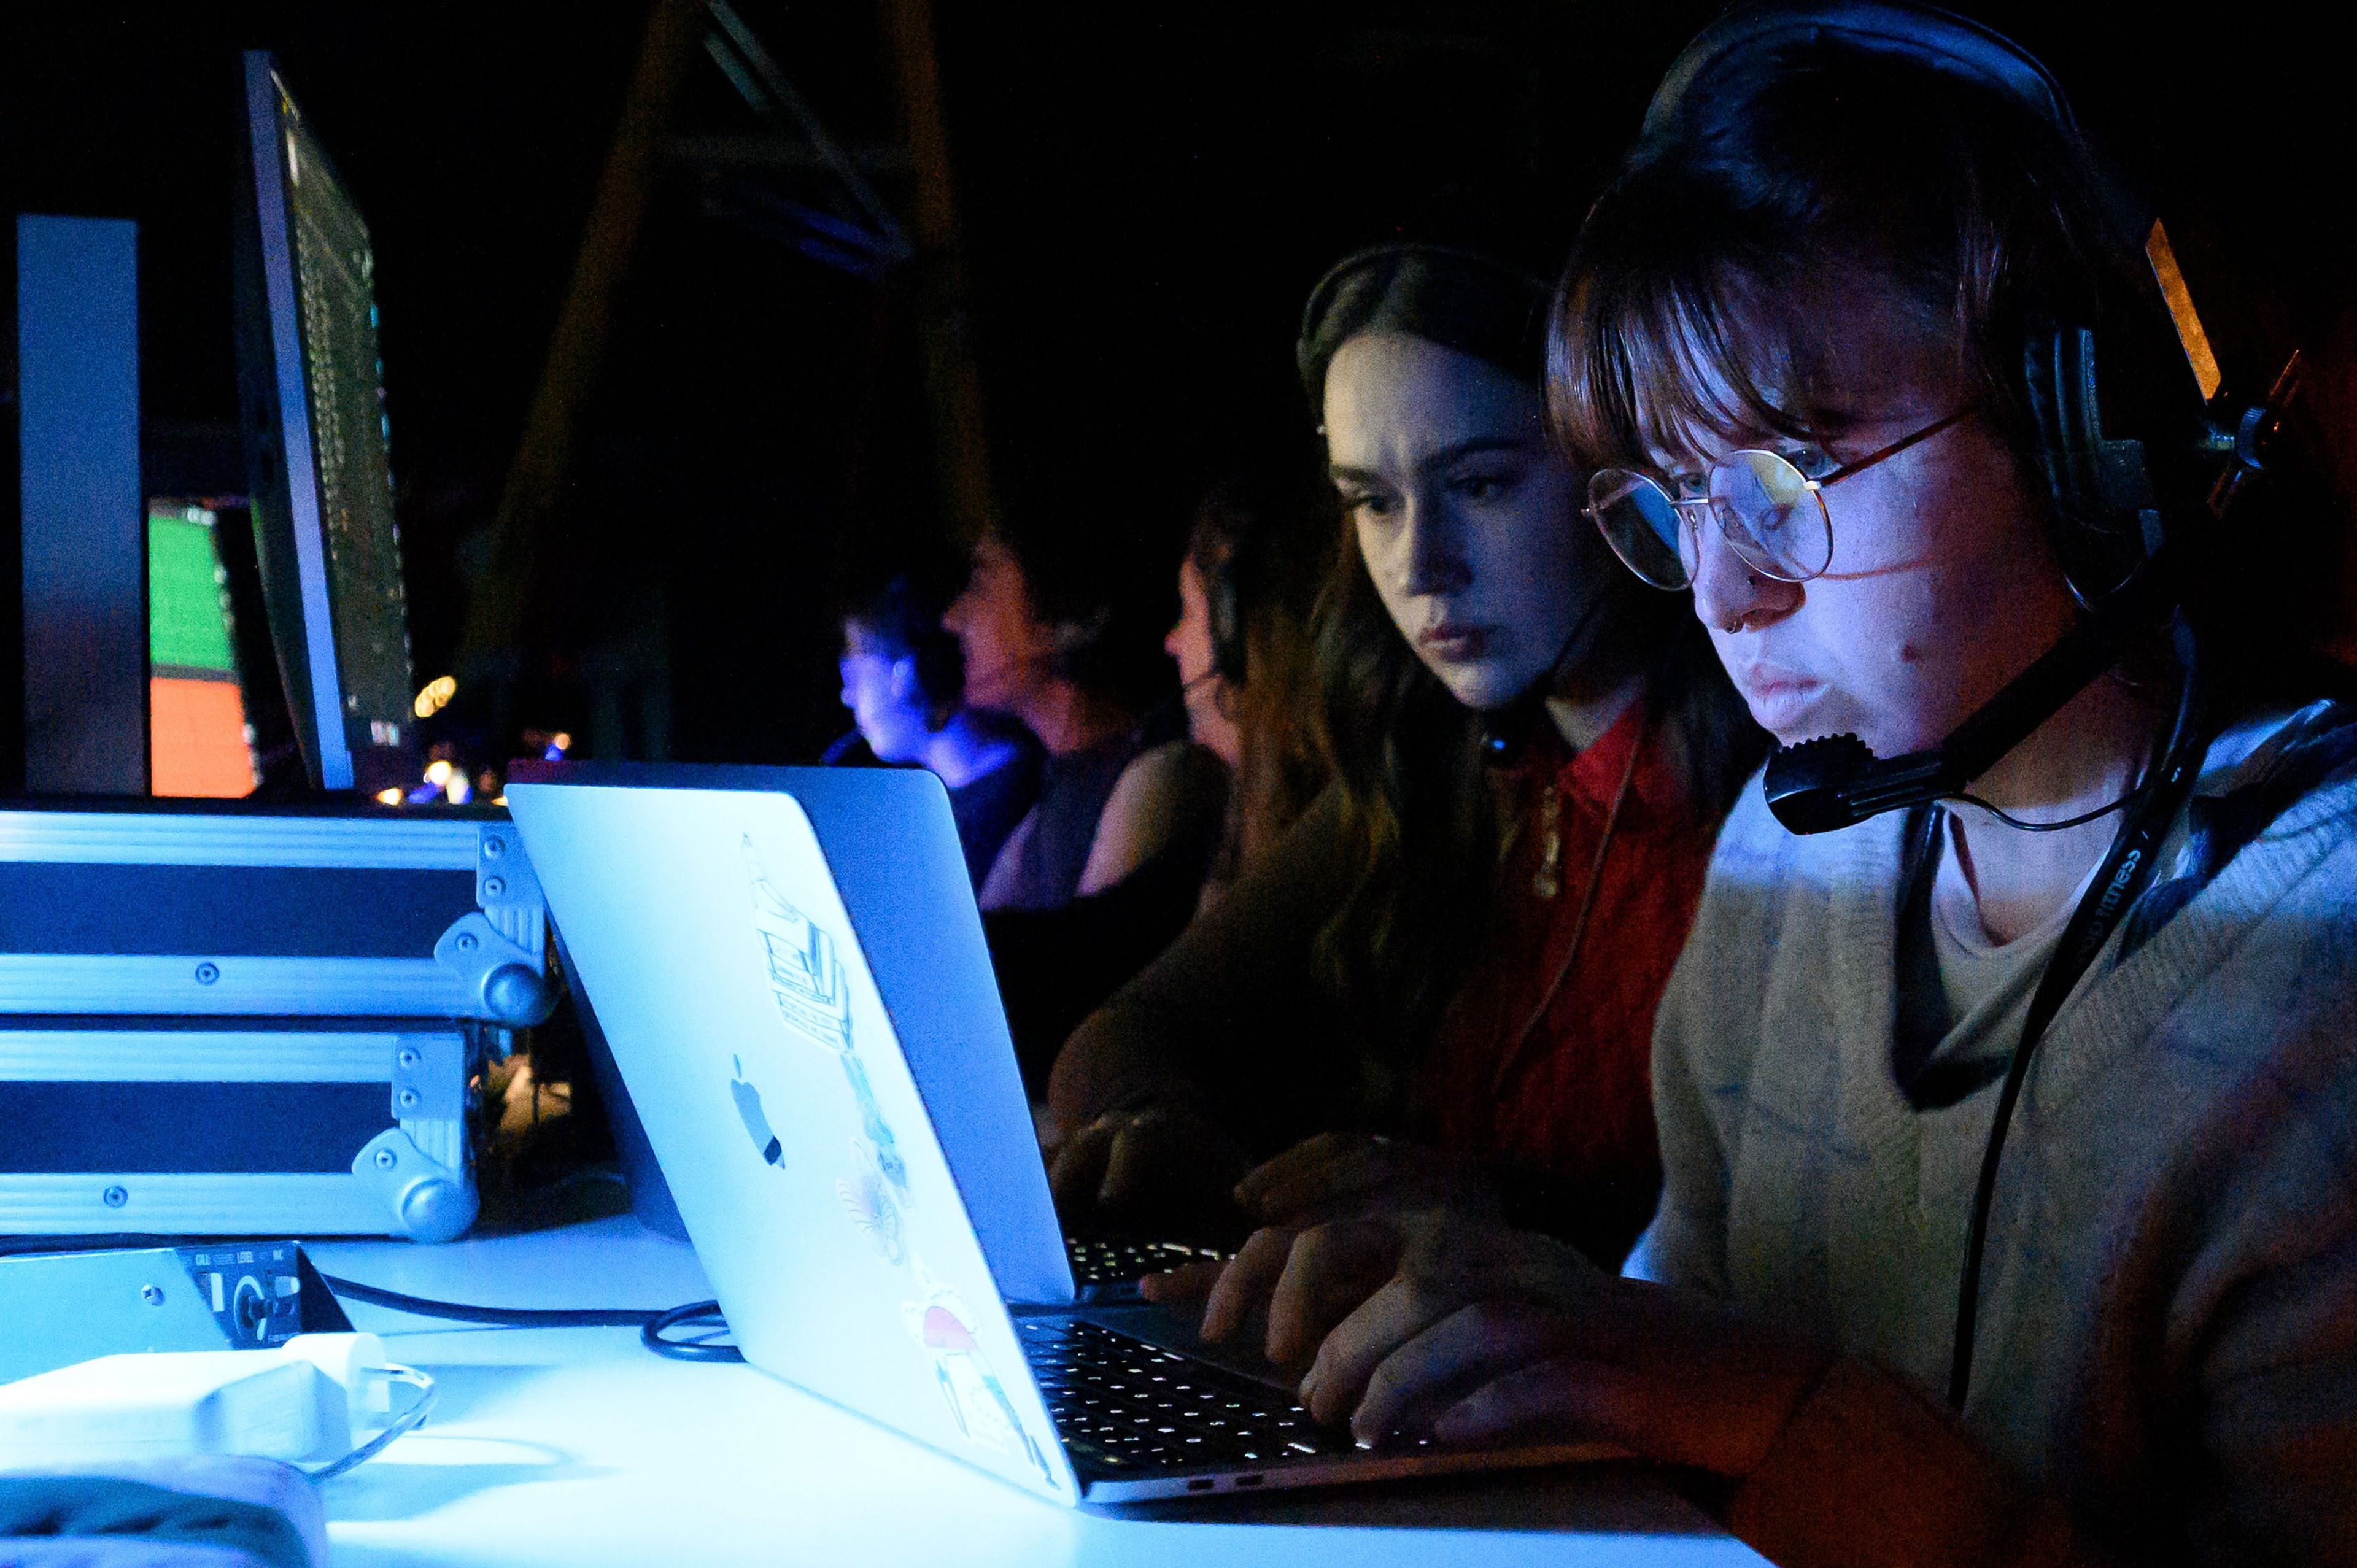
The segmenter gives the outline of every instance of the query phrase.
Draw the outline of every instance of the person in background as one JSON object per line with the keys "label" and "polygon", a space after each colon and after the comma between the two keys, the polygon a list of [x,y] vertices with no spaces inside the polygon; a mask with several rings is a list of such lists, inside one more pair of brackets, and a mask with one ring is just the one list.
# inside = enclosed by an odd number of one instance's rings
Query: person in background
{"label": "person in background", "polygon": [[[2104,438],[2140,435],[2187,598],[2181,618],[2087,684],[1957,796],[1809,837],[1788,833],[1753,791],[1729,820],[1655,1036],[1654,1082],[1666,1189],[1631,1277],[1614,1278],[1546,1239],[1454,1216],[1358,1222],[1306,1237],[1269,1315],[1317,1347],[1304,1402],[1370,1438],[1603,1440],[1699,1476],[1727,1527],[1773,1562],[1808,1565],[2348,1563],[2357,1561],[2357,728],[2347,674],[2300,660],[2286,630],[2315,567],[2287,552],[2269,499],[2215,524],[2201,468],[2176,470],[2201,405],[2142,248],[2044,69],[1978,26],[1923,6],[1842,3],[1737,7],[1679,60],[1633,153],[1589,214],[1560,298],[1555,394],[1577,450],[1598,469],[1594,512],[1635,573],[1692,586],[1694,609],[1760,720],[1788,745],[1846,730],[1888,759],[1939,744],[2058,642],[2146,549],[2137,493],[2089,494],[2040,384],[2061,335],[2091,324],[2107,392]],[[2289,439],[2266,455],[2271,485],[2298,453]]]}
{"label": "person in background", "polygon": [[963,649],[968,704],[1018,719],[1045,747],[1039,796],[1001,850],[978,893],[1010,1028],[1034,1096],[1043,1091],[1047,1064],[1071,1027],[1158,953],[1191,916],[1221,830],[1226,773],[1217,757],[1188,741],[1183,711],[1171,697],[1172,668],[1157,639],[1168,621],[1168,558],[1155,563],[1135,536],[1103,525],[1055,527],[1038,516],[996,527],[974,544],[969,580],[942,619]]}
{"label": "person in background", "polygon": [[1227,765],[1230,779],[1225,829],[1204,885],[1204,899],[1211,899],[1282,835],[1325,784],[1329,773],[1310,721],[1315,705],[1307,621],[1317,578],[1314,546],[1330,537],[1330,491],[1297,480],[1283,467],[1238,473],[1210,487],[1199,506],[1178,575],[1180,615],[1163,643],[1178,670],[1191,738]]}
{"label": "person in background", "polygon": [[[1349,257],[1312,294],[1297,352],[1344,518],[1314,626],[1324,741],[1336,778],[1304,817],[1149,969],[1074,1033],[1054,1066],[1046,1130],[1055,1186],[1069,1224],[1125,1216],[1204,1227],[1258,1221],[1241,1270],[1281,1271],[1292,1232],[1334,1213],[1440,1198],[1555,1227],[1615,1264],[1652,1213],[1659,1177],[1645,1067],[1652,1008],[1684,936],[1715,829],[1759,751],[1758,737],[1681,602],[1631,582],[1579,513],[1580,481],[1550,436],[1541,389],[1547,287],[1516,267],[1459,250],[1397,243]],[[1284,1153],[1235,1187],[1253,1154]]]}
{"label": "person in background", "polygon": [[969,580],[942,618],[963,651],[967,703],[1021,722],[1045,749],[1040,794],[1003,849],[980,889],[983,908],[1041,911],[1109,890],[1166,854],[1199,865],[1207,855],[1225,788],[1216,758],[1188,742],[1181,712],[1167,700],[1170,665],[1138,623],[1146,616],[1126,593],[1112,548],[1003,525],[982,536],[973,550]]}
{"label": "person in background", "polygon": [[1004,843],[1037,799],[1040,770],[1039,748],[1020,726],[974,710],[963,702],[963,678],[959,644],[942,627],[939,616],[905,575],[893,578],[845,614],[842,703],[853,712],[856,733],[880,763],[923,767],[940,777],[947,789],[970,875],[978,888]]}
{"label": "person in background", "polygon": [[[1233,578],[1240,532],[1225,497],[1206,496],[1178,573],[1179,616],[1164,639],[1164,647],[1177,667],[1190,739],[1217,756],[1232,774],[1243,765],[1243,736],[1235,708],[1244,678],[1234,667],[1239,617]],[[1213,594],[1220,596],[1220,607],[1213,609]]]}

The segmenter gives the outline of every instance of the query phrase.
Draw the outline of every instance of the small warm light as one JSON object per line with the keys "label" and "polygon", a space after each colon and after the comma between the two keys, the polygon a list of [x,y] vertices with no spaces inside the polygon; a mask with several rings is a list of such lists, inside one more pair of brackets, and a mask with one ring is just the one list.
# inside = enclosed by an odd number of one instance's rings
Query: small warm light
{"label": "small warm light", "polygon": [[557,732],[551,736],[550,745],[560,753],[569,751],[574,738],[566,732]]}
{"label": "small warm light", "polygon": [[457,691],[455,677],[444,675],[430,682],[417,693],[413,704],[415,715],[421,719],[431,717],[451,701]]}
{"label": "small warm light", "polygon": [[444,786],[445,798],[451,805],[466,805],[472,800],[472,789],[467,776],[461,772],[453,771],[448,777]]}
{"label": "small warm light", "polygon": [[399,787],[389,787],[378,792],[376,799],[380,803],[389,806],[398,806],[404,803],[404,792]]}
{"label": "small warm light", "polygon": [[438,789],[446,788],[454,775],[453,764],[446,758],[436,758],[427,764],[424,777]]}
{"label": "small warm light", "polygon": [[495,806],[505,808],[508,804],[507,796],[502,792],[492,798],[491,804]]}

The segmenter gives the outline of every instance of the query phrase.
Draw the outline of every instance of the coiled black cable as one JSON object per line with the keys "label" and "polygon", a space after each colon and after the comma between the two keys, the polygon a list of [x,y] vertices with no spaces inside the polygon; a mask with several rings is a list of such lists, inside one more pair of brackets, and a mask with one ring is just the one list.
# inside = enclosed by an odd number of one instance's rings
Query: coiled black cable
{"label": "coiled black cable", "polygon": [[666,1337],[664,1330],[684,1324],[706,1321],[726,1327],[716,1300],[689,1304],[655,1315],[640,1327],[641,1343],[653,1353],[673,1359],[713,1362],[742,1362],[745,1359],[740,1349],[732,1345],[678,1340]]}
{"label": "coiled black cable", "polygon": [[659,1311],[628,1308],[524,1308],[493,1307],[438,1301],[323,1274],[319,1278],[338,1295],[417,1316],[503,1326],[529,1328],[633,1326],[640,1328],[641,1343],[653,1353],[675,1359],[711,1362],[742,1362],[743,1355],[735,1346],[677,1340],[666,1337],[665,1330],[705,1320],[726,1327],[716,1301],[698,1302]]}

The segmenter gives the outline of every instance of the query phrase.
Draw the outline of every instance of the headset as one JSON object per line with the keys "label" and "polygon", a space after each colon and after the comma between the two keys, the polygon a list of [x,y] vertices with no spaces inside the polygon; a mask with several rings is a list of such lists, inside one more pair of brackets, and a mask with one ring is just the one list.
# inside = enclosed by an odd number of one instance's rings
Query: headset
{"label": "headset", "polygon": [[1543,726],[1553,727],[1546,703],[1555,693],[1556,682],[1603,603],[1600,596],[1591,600],[1585,613],[1574,623],[1549,665],[1523,693],[1502,706],[1483,710],[1477,714],[1479,752],[1484,761],[1498,768],[1516,767]]}
{"label": "headset", "polygon": [[1232,547],[1207,573],[1199,562],[1198,570],[1202,574],[1214,671],[1232,684],[1240,685],[1247,679],[1249,657],[1239,578],[1242,575],[1237,558],[1243,552],[1243,546]]}
{"label": "headset", "polygon": [[1522,305],[1508,307],[1523,317],[1512,325],[1501,318],[1483,325],[1505,328],[1524,334],[1534,362],[1543,364],[1552,286],[1543,278],[1514,263],[1478,250],[1428,242],[1392,241],[1363,247],[1340,259],[1318,280],[1305,304],[1296,346],[1296,368],[1316,415],[1326,369],[1316,338],[1346,282],[1379,265],[1431,262],[1491,274],[1509,294],[1523,295]]}
{"label": "headset", "polygon": [[1248,632],[1244,607],[1259,587],[1256,553],[1265,549],[1270,524],[1252,505],[1223,483],[1211,489],[1201,503],[1198,517],[1217,517],[1219,524],[1210,531],[1221,547],[1207,551],[1198,547],[1204,537],[1205,526],[1200,521],[1188,557],[1197,572],[1205,597],[1212,661],[1205,678],[1216,677],[1241,687],[1249,674]]}
{"label": "headset", "polygon": [[1881,759],[1855,735],[1830,736],[1780,748],[1768,762],[1763,792],[1775,818],[1797,834],[1834,831],[1886,812],[1954,798],[2134,647],[2166,628],[2185,676],[2176,714],[2158,760],[2126,800],[2127,816],[2042,977],[2004,1080],[1977,1179],[1958,1300],[1947,1398],[1961,1409],[1969,1391],[1986,1239],[2007,1132],[2038,1040],[2072,987],[2150,882],[2161,839],[2190,789],[2206,733],[2195,644],[2179,609],[2188,557],[2264,469],[2300,374],[2297,352],[2261,403],[2240,409],[2221,395],[2219,371],[2161,227],[2094,163],[2061,88],[2044,66],[2002,35],[1966,18],[1909,0],[1758,1],[1736,5],[1694,40],[1669,70],[1644,119],[1646,136],[1673,134],[1689,93],[1702,93],[1730,52],[1835,43],[1865,54],[1900,57],[2012,98],[2084,149],[2116,222],[2145,224],[2147,257],[2191,374],[2181,416],[2164,415],[2130,437],[2106,431],[2097,385],[2098,337],[2093,323],[2041,323],[2025,334],[2022,376],[2041,467],[2058,527],[2095,521],[2098,536],[2128,542],[2127,560],[2103,563],[2090,578],[2074,538],[2056,541],[2083,615],[2075,628],[1932,748]]}
{"label": "headset", "polygon": [[[1644,117],[1645,136],[1672,134],[1688,100],[1735,51],[1770,51],[1831,41],[1865,54],[1902,58],[2003,95],[2030,111],[2083,150],[2116,228],[2145,236],[2147,257],[2185,356],[2174,373],[2187,382],[2179,404],[2131,436],[2106,431],[2097,380],[2098,334],[2093,323],[2044,323],[2026,334],[2022,379],[2072,592],[2085,613],[2075,629],[1932,748],[1882,759],[1854,735],[1831,736],[1780,748],[1769,761],[1763,789],[1772,813],[1792,832],[1834,831],[1882,813],[1954,797],[2176,610],[2188,535],[2218,518],[2263,467],[2298,378],[2297,355],[2263,404],[2239,410],[2221,397],[2217,366],[2161,227],[2087,148],[2066,97],[2048,69],[2009,39],[1977,22],[1910,0],[1828,0],[1804,5],[1769,1],[1736,5],[1693,41],[1666,74]],[[2089,568],[2090,539],[2126,543]],[[2170,366],[2143,355],[2147,377],[2169,375]],[[2106,360],[2125,350],[2123,342],[2107,340]]]}

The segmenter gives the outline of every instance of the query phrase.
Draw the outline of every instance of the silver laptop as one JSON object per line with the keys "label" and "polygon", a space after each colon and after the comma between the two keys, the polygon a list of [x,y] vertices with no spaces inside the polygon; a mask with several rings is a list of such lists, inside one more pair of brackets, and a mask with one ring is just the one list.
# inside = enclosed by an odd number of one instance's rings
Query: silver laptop
{"label": "silver laptop", "polygon": [[1187,1325],[1154,1307],[1082,1302],[1052,1203],[945,791],[931,775],[913,770],[667,768],[563,776],[566,782],[511,782],[507,799],[574,965],[735,1337],[750,1364],[1017,1485],[1062,1501],[1118,1502],[1580,1458],[1599,1451],[1568,1445],[1467,1454],[1415,1444],[1370,1451],[1311,1420],[1285,1388],[1199,1346]]}

